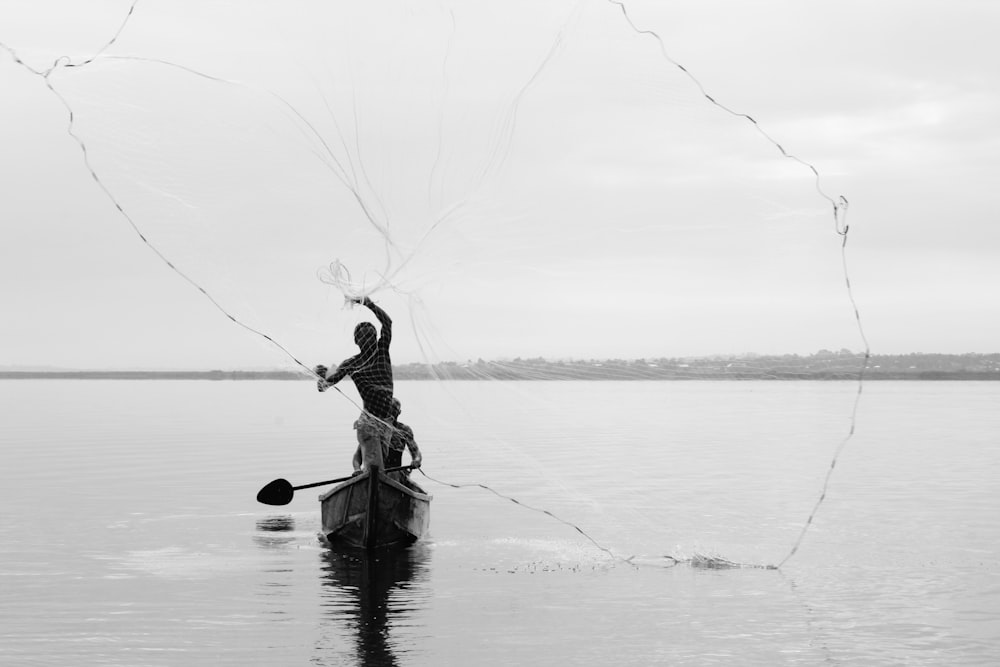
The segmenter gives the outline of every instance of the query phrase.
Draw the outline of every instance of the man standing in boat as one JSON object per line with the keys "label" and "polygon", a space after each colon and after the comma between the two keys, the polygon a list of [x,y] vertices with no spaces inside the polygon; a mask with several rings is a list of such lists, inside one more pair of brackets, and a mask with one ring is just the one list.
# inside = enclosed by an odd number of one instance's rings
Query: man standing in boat
{"label": "man standing in boat", "polygon": [[[322,392],[349,375],[354,383],[363,401],[363,411],[354,425],[360,449],[371,452],[376,451],[384,452],[388,450],[392,432],[393,375],[389,350],[392,333],[392,322],[389,316],[368,297],[351,300],[364,305],[373,312],[381,325],[381,335],[377,332],[375,326],[369,322],[361,322],[354,329],[354,339],[359,348],[359,353],[341,362],[332,375],[328,375],[328,369],[321,365],[316,367],[315,371],[319,377],[317,388]],[[355,468],[360,470],[360,461]]]}

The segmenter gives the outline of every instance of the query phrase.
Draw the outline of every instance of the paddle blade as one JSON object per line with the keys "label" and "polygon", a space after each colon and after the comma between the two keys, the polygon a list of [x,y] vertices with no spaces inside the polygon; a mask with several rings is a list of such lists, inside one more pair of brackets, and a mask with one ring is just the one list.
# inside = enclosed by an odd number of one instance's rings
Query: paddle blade
{"label": "paddle blade", "polygon": [[293,499],[294,493],[294,489],[289,481],[282,479],[276,479],[263,487],[257,494],[257,501],[263,504],[274,505],[286,505]]}

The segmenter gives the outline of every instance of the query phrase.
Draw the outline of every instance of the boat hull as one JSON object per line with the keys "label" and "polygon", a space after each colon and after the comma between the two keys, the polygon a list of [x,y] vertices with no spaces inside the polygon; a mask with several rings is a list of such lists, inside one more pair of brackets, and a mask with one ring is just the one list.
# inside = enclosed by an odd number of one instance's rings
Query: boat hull
{"label": "boat hull", "polygon": [[403,476],[387,475],[379,469],[372,469],[342,483],[320,497],[322,521],[322,535],[331,543],[366,549],[405,546],[424,536],[429,528],[431,497],[417,485]]}

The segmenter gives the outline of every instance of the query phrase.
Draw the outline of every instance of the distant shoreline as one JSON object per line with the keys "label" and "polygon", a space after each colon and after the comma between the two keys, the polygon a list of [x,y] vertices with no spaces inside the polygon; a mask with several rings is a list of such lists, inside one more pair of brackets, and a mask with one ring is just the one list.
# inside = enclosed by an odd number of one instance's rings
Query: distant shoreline
{"label": "distant shoreline", "polygon": [[[846,351],[838,352],[822,351],[814,355],[751,356],[686,359],[672,358],[625,360],[550,361],[541,358],[506,361],[444,362],[431,365],[415,363],[393,366],[396,380],[443,380],[466,381],[486,380],[529,381],[584,380],[590,381],[651,380],[674,381],[707,380],[857,380],[865,363],[863,356]],[[912,354],[908,355],[872,355],[862,375],[867,380],[958,381],[1000,381],[1000,354],[967,354],[961,355]],[[315,378],[304,371],[284,370],[88,370],[54,369],[15,370],[0,370],[0,380],[103,380],[311,381]]]}
{"label": "distant shoreline", "polygon": [[[224,371],[187,372],[102,371],[88,372],[0,372],[0,380],[57,380],[188,381],[313,381],[309,377],[289,372],[254,372]],[[592,381],[774,381],[850,381],[858,379],[858,374],[825,374],[787,373],[779,375],[724,374],[715,375],[705,374],[671,377],[654,377],[622,374],[585,377],[560,376],[542,377],[434,377],[428,373],[420,376],[395,376],[397,381]],[[931,371],[915,373],[865,373],[864,381],[1000,381],[1000,372],[986,373],[936,372]]]}

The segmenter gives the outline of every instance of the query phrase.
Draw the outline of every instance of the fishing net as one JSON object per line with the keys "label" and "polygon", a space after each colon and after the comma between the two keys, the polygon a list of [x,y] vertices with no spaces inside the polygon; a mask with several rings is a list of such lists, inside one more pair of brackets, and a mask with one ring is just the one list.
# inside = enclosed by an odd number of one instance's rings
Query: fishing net
{"label": "fishing net", "polygon": [[[156,301],[182,324],[206,335],[165,349],[157,365],[210,368],[283,368],[297,372],[350,354],[351,330],[366,312],[344,307],[346,298],[371,295],[396,321],[392,355],[401,377],[481,379],[742,379],[855,377],[863,354],[844,287],[845,204],[812,166],[774,139],[795,122],[779,116],[767,131],[674,59],[667,46],[686,26],[669,8],[601,2],[290,3],[237,8],[189,2],[122,2],[84,8],[69,4],[25,3],[0,33],[0,74],[22,102],[5,111],[4,133],[32,130],[34,141],[61,145],[61,164],[46,172],[25,149],[4,174],[32,181],[17,211],[37,211],[44,194],[70,202],[52,215],[73,219],[74,234],[115,223],[187,283],[185,292],[132,294],[132,299]],[[49,241],[35,263],[66,269],[80,259]],[[112,365],[123,349],[113,339],[90,347],[94,365]],[[107,255],[99,248],[86,248],[90,268]],[[238,327],[208,334],[210,318]],[[135,251],[118,238],[115,253]],[[5,145],[30,146],[7,136]]]}

